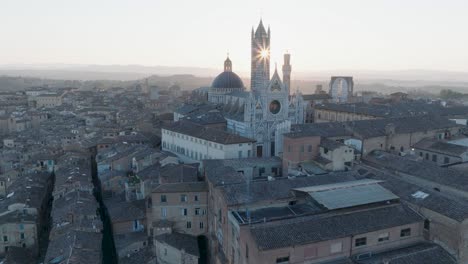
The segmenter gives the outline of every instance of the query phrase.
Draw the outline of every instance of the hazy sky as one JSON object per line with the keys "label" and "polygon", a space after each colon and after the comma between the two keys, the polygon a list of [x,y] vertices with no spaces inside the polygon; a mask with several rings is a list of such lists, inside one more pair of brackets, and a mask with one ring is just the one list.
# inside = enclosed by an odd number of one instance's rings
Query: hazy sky
{"label": "hazy sky", "polygon": [[276,60],[281,66],[283,52],[289,50],[292,55],[293,71],[347,69],[390,70],[423,69],[468,71],[468,0],[285,0],[281,1],[223,0],[62,0],[0,0],[0,64],[40,63],[117,64],[129,64],[206,67],[221,69],[228,50],[235,70],[248,72],[250,56],[250,33],[252,26],[257,26],[261,16],[266,26],[270,24],[272,33],[272,66]]}

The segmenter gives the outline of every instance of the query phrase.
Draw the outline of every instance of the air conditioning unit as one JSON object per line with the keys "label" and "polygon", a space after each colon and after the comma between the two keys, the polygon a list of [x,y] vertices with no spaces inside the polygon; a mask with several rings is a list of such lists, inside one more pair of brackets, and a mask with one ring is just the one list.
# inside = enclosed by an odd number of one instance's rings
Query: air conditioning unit
{"label": "air conditioning unit", "polygon": [[355,256],[355,260],[362,260],[367,259],[371,257],[372,257],[372,253],[370,252],[366,252],[368,253],[363,253]]}

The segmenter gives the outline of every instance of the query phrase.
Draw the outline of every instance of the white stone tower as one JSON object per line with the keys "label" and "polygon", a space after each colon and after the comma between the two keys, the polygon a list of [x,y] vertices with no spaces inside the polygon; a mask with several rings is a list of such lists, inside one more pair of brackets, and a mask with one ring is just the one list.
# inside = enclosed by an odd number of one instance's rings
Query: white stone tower
{"label": "white stone tower", "polygon": [[251,90],[259,92],[267,87],[268,83],[270,79],[270,27],[267,32],[263,25],[262,19],[260,22],[255,32],[252,27],[251,40]]}
{"label": "white stone tower", "polygon": [[284,63],[282,67],[283,77],[283,83],[286,88],[288,91],[288,95],[290,95],[290,90],[291,74],[292,68],[290,62],[290,57],[291,57],[289,53],[285,53],[287,54],[284,54]]}

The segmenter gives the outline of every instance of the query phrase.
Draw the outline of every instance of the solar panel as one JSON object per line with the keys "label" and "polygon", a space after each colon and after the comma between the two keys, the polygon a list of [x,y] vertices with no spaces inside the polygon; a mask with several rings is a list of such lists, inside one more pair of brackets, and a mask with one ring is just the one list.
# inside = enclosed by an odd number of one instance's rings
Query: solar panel
{"label": "solar panel", "polygon": [[347,188],[331,189],[314,192],[309,192],[309,195],[316,201],[324,206],[328,209],[337,209],[351,207],[368,204],[387,201],[398,199],[398,196],[397,196],[388,190],[377,184],[370,184],[366,185],[362,185],[352,186]]}

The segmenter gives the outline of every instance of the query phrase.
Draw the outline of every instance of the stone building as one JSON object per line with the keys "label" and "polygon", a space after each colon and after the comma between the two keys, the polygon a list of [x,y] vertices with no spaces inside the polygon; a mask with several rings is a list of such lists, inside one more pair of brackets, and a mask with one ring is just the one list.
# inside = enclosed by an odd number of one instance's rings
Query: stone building
{"label": "stone building", "polygon": [[158,263],[165,264],[178,264],[182,263],[187,264],[199,264],[199,251],[197,238],[189,235],[177,233],[169,233],[167,234],[163,234],[156,236],[155,241],[156,255]]}
{"label": "stone building", "polygon": [[285,174],[290,167],[295,168],[299,163],[313,160],[320,155],[320,146],[322,138],[326,138],[341,142],[353,148],[354,152],[358,156],[364,156],[374,150],[384,150],[403,155],[412,151],[412,146],[419,141],[427,138],[434,139],[449,139],[460,134],[460,125],[445,118],[440,118],[425,116],[420,117],[409,117],[354,121],[348,122],[334,122],[305,124],[292,126],[291,132],[283,135],[284,139],[283,168]]}
{"label": "stone building", "polygon": [[235,158],[252,157],[254,148],[255,140],[214,128],[197,125],[190,123],[179,121],[162,128],[162,150],[169,151],[177,155],[183,161],[189,163],[200,161],[204,159],[218,159]]}
{"label": "stone building", "polygon": [[412,146],[415,153],[422,159],[433,162],[441,166],[446,166],[455,164],[460,163],[464,163],[468,161],[468,147],[466,146],[458,145],[440,140],[434,139],[423,139]]}
{"label": "stone building", "polygon": [[193,235],[198,235],[205,234],[208,228],[207,213],[207,188],[205,182],[182,182],[176,183],[161,184],[152,191],[150,202],[147,209],[148,221],[152,226],[150,231],[155,235],[165,232],[157,222],[167,222],[170,226],[171,230],[175,232]]}

